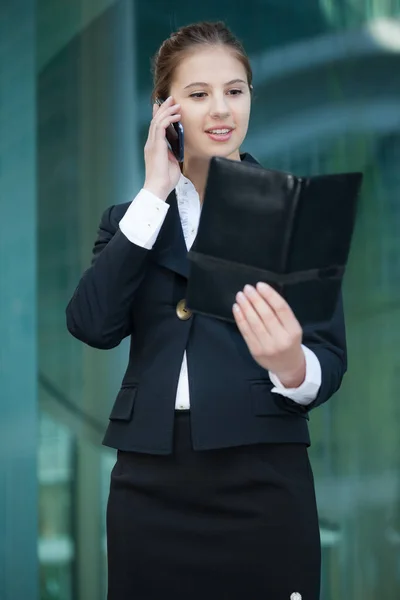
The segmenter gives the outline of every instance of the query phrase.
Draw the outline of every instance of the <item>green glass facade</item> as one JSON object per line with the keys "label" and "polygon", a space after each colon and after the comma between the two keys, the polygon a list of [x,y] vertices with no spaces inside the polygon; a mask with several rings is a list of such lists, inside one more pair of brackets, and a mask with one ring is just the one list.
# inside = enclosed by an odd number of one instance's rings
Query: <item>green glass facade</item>
{"label": "green glass facade", "polygon": [[143,183],[143,148],[150,116],[150,59],[160,42],[177,26],[203,19],[224,19],[243,41],[253,63],[255,92],[252,121],[245,147],[266,166],[309,174],[361,169],[366,175],[344,292],[350,368],[340,392],[326,405],[311,414],[311,458],[315,474],[323,549],[322,600],[399,600],[400,591],[400,0],[264,0],[250,0],[243,6],[222,0],[204,0],[200,5],[178,2],[119,0],[2,0],[0,4],[0,203],[3,220],[0,236],[0,499],[0,600],[104,600],[106,593],[105,512],[109,474],[115,454],[101,446],[101,438],[127,359],[127,342],[107,353],[85,347],[66,333],[64,310],[82,271],[87,267],[100,216],[105,207],[132,199]]}

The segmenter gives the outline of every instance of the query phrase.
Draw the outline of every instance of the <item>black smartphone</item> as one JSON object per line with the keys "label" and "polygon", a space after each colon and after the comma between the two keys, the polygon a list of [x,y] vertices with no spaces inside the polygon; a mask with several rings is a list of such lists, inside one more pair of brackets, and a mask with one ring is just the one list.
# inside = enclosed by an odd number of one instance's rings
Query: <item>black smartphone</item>
{"label": "black smartphone", "polygon": [[[173,154],[178,161],[178,162],[182,163],[184,158],[184,132],[182,124],[179,122],[175,122],[168,127],[166,131],[166,138],[170,148]],[[164,101],[163,99],[157,98],[156,103],[160,106]]]}

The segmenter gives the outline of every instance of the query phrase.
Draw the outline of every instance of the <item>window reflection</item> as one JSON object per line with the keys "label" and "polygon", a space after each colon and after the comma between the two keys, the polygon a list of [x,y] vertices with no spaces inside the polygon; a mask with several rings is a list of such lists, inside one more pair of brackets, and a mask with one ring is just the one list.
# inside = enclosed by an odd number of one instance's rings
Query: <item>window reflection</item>
{"label": "window reflection", "polygon": [[319,0],[322,11],[332,25],[337,27],[361,25],[373,19],[385,18],[385,17],[398,15],[400,11],[400,7],[396,1],[388,0],[369,0],[366,2],[363,0],[346,0],[342,1],[334,0]]}
{"label": "window reflection", "polygon": [[73,600],[73,573],[75,553],[73,534],[73,474],[74,440],[67,428],[42,412],[40,416],[40,429],[38,461],[39,501],[39,530],[38,551],[40,567],[40,578],[41,600]]}

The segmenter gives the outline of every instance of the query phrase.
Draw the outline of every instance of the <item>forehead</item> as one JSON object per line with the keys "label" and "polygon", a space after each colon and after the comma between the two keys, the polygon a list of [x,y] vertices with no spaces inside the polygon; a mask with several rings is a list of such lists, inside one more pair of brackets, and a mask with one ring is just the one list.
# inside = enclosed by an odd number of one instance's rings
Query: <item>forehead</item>
{"label": "forehead", "polygon": [[225,47],[206,47],[199,48],[183,57],[175,71],[172,83],[184,87],[194,81],[200,81],[205,82],[212,86],[220,85],[234,79],[242,79],[247,82],[247,74],[244,66],[236,56],[233,50]]}

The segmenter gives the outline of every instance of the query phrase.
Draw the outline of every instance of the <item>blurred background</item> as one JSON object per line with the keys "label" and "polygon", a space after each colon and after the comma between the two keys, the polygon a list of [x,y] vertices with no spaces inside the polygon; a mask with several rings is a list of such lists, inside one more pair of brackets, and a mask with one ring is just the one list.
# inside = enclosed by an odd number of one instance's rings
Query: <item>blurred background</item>
{"label": "blurred background", "polygon": [[345,295],[350,369],[340,393],[311,416],[311,458],[315,473],[323,551],[323,600],[398,600],[400,596],[400,20],[400,0],[247,0],[246,4],[223,0],[204,0],[200,3],[157,0],[0,0],[0,562],[0,600],[103,600],[106,596],[105,507],[114,453],[101,446],[101,439],[127,359],[127,344],[106,353],[85,347],[66,333],[64,309],[89,259],[101,213],[109,205],[132,200],[143,183],[143,147],[151,112],[150,59],[164,38],[181,25],[200,20],[225,20],[246,46],[254,69],[255,98],[251,126],[245,147],[266,166],[306,174],[361,170],[365,177],[356,232],[345,282]]}

